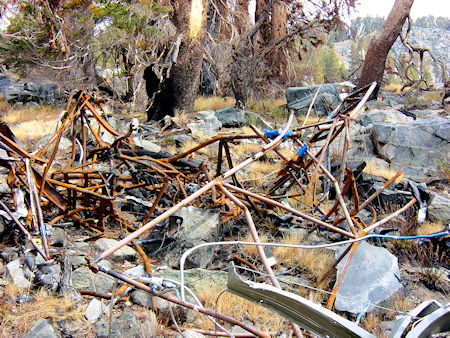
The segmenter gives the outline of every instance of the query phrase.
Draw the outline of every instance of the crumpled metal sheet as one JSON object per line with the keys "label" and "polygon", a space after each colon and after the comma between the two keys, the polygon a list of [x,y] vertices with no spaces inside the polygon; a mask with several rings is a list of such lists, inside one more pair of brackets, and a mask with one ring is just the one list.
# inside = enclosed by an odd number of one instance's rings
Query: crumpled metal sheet
{"label": "crumpled metal sheet", "polygon": [[227,292],[228,291],[264,307],[271,309],[291,321],[321,337],[374,337],[373,335],[353,323],[331,311],[300,296],[283,290],[278,289],[270,285],[248,281],[243,281],[237,273],[234,264],[231,262],[228,272]]}

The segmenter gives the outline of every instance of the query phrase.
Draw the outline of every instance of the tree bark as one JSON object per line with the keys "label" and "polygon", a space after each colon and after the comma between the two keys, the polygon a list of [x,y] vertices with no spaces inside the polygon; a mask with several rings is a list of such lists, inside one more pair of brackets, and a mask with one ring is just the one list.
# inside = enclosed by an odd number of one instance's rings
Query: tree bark
{"label": "tree bark", "polygon": [[[205,39],[206,25],[204,24],[205,18],[205,7],[204,0],[195,0],[191,1],[187,0],[172,0],[173,7],[175,8],[174,15],[174,23],[179,34],[184,34],[181,43],[177,60],[172,69],[170,76],[173,80],[173,89],[174,109],[183,110],[189,112],[193,112],[194,104],[199,86],[201,68],[203,56],[203,47]],[[199,7],[193,8],[192,3],[203,6],[199,13]],[[197,13],[191,12],[192,7]],[[199,26],[193,27],[194,24],[199,24]]]}
{"label": "tree bark", "polygon": [[374,81],[377,81],[377,86],[372,94],[372,98],[376,98],[382,81],[387,57],[389,51],[401,32],[404,22],[408,16],[414,0],[396,0],[384,24],[371,40],[369,46],[363,66],[361,76],[358,82],[357,88],[361,88]]}

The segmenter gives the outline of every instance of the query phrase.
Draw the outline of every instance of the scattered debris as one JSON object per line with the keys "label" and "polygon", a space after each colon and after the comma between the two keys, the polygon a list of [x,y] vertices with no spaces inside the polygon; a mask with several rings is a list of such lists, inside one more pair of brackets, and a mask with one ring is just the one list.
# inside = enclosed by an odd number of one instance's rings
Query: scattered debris
{"label": "scattered debris", "polygon": [[[309,233],[327,233],[325,243],[337,241],[344,246],[335,263],[313,286],[321,288],[337,266],[340,272],[328,301],[328,311],[308,301],[302,312],[314,307],[323,324],[317,326],[303,313],[300,320],[292,315],[287,316],[296,335],[302,335],[298,323],[305,329],[317,332],[326,327],[331,336],[344,332],[366,337],[368,333],[330,311],[333,307],[355,313],[361,312],[360,304],[342,305],[343,296],[351,290],[351,297],[355,298],[355,289],[365,289],[365,296],[357,295],[364,309],[366,298],[375,304],[387,298],[402,285],[396,280],[387,282],[382,277],[382,287],[359,280],[375,282],[379,271],[399,277],[397,266],[386,260],[385,249],[373,247],[361,240],[415,204],[416,200],[411,193],[406,192],[403,205],[380,219],[374,211],[363,217],[371,203],[382,195],[401,173],[397,173],[382,185],[372,184],[364,201],[360,201],[358,186],[359,171],[346,167],[351,135],[350,120],[357,115],[375,87],[375,83],[349,95],[328,114],[326,120],[290,129],[295,115],[290,114],[286,126],[281,130],[266,129],[262,131],[250,123],[251,134],[219,134],[177,155],[170,154],[146,138],[145,134],[172,136],[175,143],[188,144],[191,138],[176,134],[188,127],[194,135],[210,135],[222,126],[240,126],[252,119],[245,111],[229,108],[216,112],[206,111],[197,113],[197,122],[181,126],[169,117],[161,130],[131,122],[127,131],[120,130],[118,120],[104,117],[99,111],[101,100],[84,92],[73,93],[60,119],[56,132],[34,151],[27,152],[4,122],[0,124],[0,146],[8,155],[0,159],[0,165],[8,170],[8,184],[12,198],[0,202],[4,226],[13,229],[26,254],[17,254],[19,250],[4,251],[1,256],[7,261],[6,270],[18,287],[30,288],[35,282],[77,296],[93,297],[85,313],[87,320],[95,323],[93,331],[98,336],[140,335],[141,325],[133,312],[126,311],[108,323],[102,316],[106,312],[100,299],[109,300],[109,310],[118,302],[134,303],[165,314],[177,329],[177,314],[187,318],[187,309],[193,309],[213,322],[218,332],[229,335],[227,327],[237,326],[257,336],[267,336],[250,324],[205,308],[185,281],[191,276],[195,281],[210,278],[209,270],[198,269],[184,270],[184,260],[191,267],[213,268],[218,256],[228,263],[230,258],[224,250],[214,250],[213,245],[239,245],[239,241],[225,242],[225,225],[234,220],[247,225],[254,244],[261,242],[258,230],[258,221],[276,219],[289,227],[301,226]],[[263,159],[273,164],[275,183],[256,187],[244,184],[245,172]],[[273,269],[274,263],[270,252],[257,245],[256,250],[272,287],[264,287],[274,295],[286,295]],[[331,145],[342,135],[342,147],[337,147],[341,165],[333,171],[326,161]],[[255,145],[245,161],[235,164],[233,151],[239,143]],[[217,146],[216,163],[211,163],[195,155]],[[154,259],[172,268],[180,266],[180,270],[155,270]],[[155,335],[157,323],[152,311],[148,331]],[[76,228],[80,235],[75,239],[67,235],[66,227]],[[361,256],[375,258],[382,255],[381,263],[369,263]],[[293,155],[285,155],[282,143],[295,150]],[[288,296],[294,308],[304,300]],[[255,264],[240,257],[239,261],[255,270]],[[363,275],[355,266],[371,268]],[[214,278],[224,279],[224,273],[215,272]],[[331,195],[335,196],[333,204],[325,205]],[[64,139],[70,140],[65,150],[61,146]],[[304,196],[310,196],[310,202],[300,202]],[[361,255],[366,249],[377,254]],[[143,263],[135,267],[136,260]]]}

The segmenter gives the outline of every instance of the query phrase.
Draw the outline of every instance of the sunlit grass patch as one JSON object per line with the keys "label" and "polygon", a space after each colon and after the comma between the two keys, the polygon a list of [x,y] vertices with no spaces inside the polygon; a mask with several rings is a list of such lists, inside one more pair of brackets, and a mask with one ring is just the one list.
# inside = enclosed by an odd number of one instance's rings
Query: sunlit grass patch
{"label": "sunlit grass patch", "polygon": [[[376,160],[374,159],[370,159],[367,163],[366,167],[364,168],[363,172],[370,175],[384,178],[389,180],[391,178],[396,175],[397,171],[389,168],[385,168],[378,166]],[[404,180],[404,176],[402,173],[395,181],[395,183],[399,183],[403,181]]]}
{"label": "sunlit grass patch", "polygon": [[24,108],[17,110],[9,109],[3,118],[3,121],[9,124],[34,121],[37,120],[41,120],[45,121],[50,120],[56,120],[62,109],[52,106],[48,105],[44,105],[36,108]]}
{"label": "sunlit grass patch", "polygon": [[[261,306],[255,304],[245,299],[228,292],[223,293],[217,301],[217,309],[216,306],[216,301],[220,293],[224,289],[218,288],[201,289],[197,294],[201,302],[206,308],[215,309],[219,313],[227,315],[242,321],[250,321],[262,331],[279,332],[283,332],[287,329],[288,321],[274,312]],[[201,327],[205,329],[214,330],[214,326],[204,315],[196,314],[196,320],[194,324],[197,327]]]}
{"label": "sunlit grass patch", "polygon": [[428,235],[433,234],[439,232],[444,229],[444,224],[443,226],[442,222],[433,222],[427,221],[420,225],[420,226],[417,230],[417,234],[420,235]]}
{"label": "sunlit grass patch", "polygon": [[[41,289],[33,293],[29,290],[21,289],[17,287],[9,280],[7,284],[2,290],[3,295],[0,299],[0,336],[5,337],[15,337],[24,336],[29,330],[37,319],[44,318],[50,321],[58,322],[64,320],[70,320],[79,322],[79,328],[88,328],[86,320],[84,318],[84,310],[80,305],[71,300],[69,296],[55,296],[45,289]],[[20,303],[18,301],[21,296],[32,296],[31,301]],[[83,329],[79,331],[82,334]]]}
{"label": "sunlit grass patch", "polygon": [[217,110],[221,108],[230,107],[234,107],[236,102],[234,98],[227,97],[209,96],[199,96],[195,101],[194,106],[194,110],[196,111],[211,110]]}

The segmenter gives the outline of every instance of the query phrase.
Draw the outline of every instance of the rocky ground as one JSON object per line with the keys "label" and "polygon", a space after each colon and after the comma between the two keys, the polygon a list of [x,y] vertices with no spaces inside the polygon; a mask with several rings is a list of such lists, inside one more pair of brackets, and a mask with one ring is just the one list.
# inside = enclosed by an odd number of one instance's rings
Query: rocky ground
{"label": "rocky ground", "polygon": [[[215,330],[203,315],[131,287],[123,287],[114,277],[89,269],[88,260],[115,245],[128,231],[117,226],[110,226],[105,237],[71,222],[57,224],[48,229],[52,259],[45,262],[17,232],[11,231],[11,223],[2,217],[0,227],[1,238],[0,285],[1,332],[3,336],[50,337],[126,337],[180,336],[175,325],[183,327],[183,336],[192,337],[203,335],[188,328]],[[380,195],[373,203],[371,210],[379,215],[388,214],[414,197],[420,200],[416,206],[378,229],[380,233],[394,235],[428,235],[449,227],[450,214],[449,175],[450,125],[448,112],[436,103],[425,109],[412,109],[405,111],[401,96],[385,93],[383,102],[370,101],[350,126],[351,147],[347,156],[347,164],[356,173],[363,163],[369,164],[357,177],[357,184],[362,201],[380,187],[398,170],[403,170],[403,176]],[[448,238],[409,240],[372,239],[360,247],[342,285],[341,295],[351,294],[351,302],[339,297],[334,307],[339,314],[353,321],[363,311],[362,327],[378,336],[387,335],[398,312],[410,310],[425,300],[433,299],[444,304],[448,301],[449,283]],[[150,235],[139,237],[139,243],[151,260],[152,277],[179,282],[179,256],[189,248],[205,242],[249,238],[243,216],[198,206],[183,207],[174,217]],[[194,254],[187,260],[186,282],[206,308],[213,308],[261,330],[282,336],[288,333],[288,323],[285,319],[236,296],[227,294],[215,302],[218,295],[226,287],[227,268],[230,261],[255,270],[262,270],[254,249],[242,244],[227,248],[209,249]],[[192,116],[179,115],[160,124],[141,121],[132,136],[136,145],[151,153],[167,152],[175,155],[217,135],[249,133],[247,124],[252,123],[262,128],[276,128],[278,123],[253,112],[230,108],[202,111]],[[299,254],[296,249],[272,250],[278,262],[274,269],[285,288],[323,305],[327,302],[324,293],[307,291],[341,252],[329,249]],[[320,229],[313,231],[300,220],[296,225],[289,216],[275,210],[262,218],[256,217],[263,241],[302,243],[307,244],[330,243],[338,239],[338,235]],[[148,277],[138,252],[132,246],[126,246],[99,263],[107,269],[121,272],[130,277]],[[275,179],[272,172],[279,167],[276,159],[267,158],[268,168],[259,167],[243,171],[239,176],[245,186],[263,188]],[[123,196],[118,205],[127,219],[138,221],[151,205],[143,192]],[[251,155],[261,147],[251,142],[233,146],[231,155],[236,164]],[[106,118],[109,124],[122,134],[127,132],[131,119],[110,112]],[[389,275],[390,281],[380,285],[361,277],[362,268],[379,277],[388,271],[399,270]],[[329,153],[331,171],[341,162],[336,148],[344,142],[343,136],[334,141]],[[194,154],[194,161],[214,160],[217,155],[215,148],[208,147]],[[371,297],[367,285],[379,291],[377,306],[364,309]],[[2,200],[11,204],[11,191],[5,183],[1,187]],[[289,139],[283,145],[284,153],[293,155],[295,146]],[[72,143],[66,134],[59,148],[69,150]],[[157,213],[165,211],[171,202],[163,199],[158,208]],[[226,325],[230,333],[243,333],[241,327]],[[65,162],[64,151],[54,164],[61,167]],[[186,187],[187,196],[199,189],[194,184]],[[426,212],[425,222],[418,220],[419,207]],[[8,182],[8,170],[2,170],[2,182]],[[333,287],[334,275],[322,288]],[[115,139],[104,133],[105,142],[112,143]],[[248,271],[246,277],[264,280]],[[365,256],[378,258],[368,265]],[[370,219],[372,213],[368,212],[360,217]],[[188,301],[196,302],[190,295]]]}

